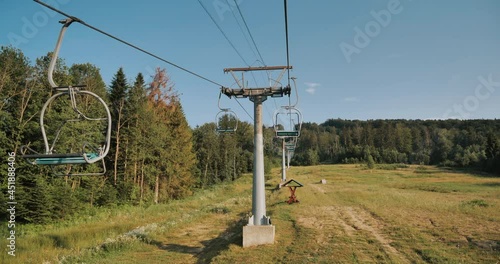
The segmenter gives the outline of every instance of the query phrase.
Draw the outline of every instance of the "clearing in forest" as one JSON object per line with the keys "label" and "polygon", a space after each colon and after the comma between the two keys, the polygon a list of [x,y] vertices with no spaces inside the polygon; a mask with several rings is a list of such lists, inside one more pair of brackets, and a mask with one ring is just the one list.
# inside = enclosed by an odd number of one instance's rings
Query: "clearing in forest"
{"label": "clearing in forest", "polygon": [[[500,261],[500,178],[485,174],[473,174],[427,166],[410,166],[402,168],[386,166],[369,170],[359,165],[326,165],[307,167],[292,167],[288,172],[288,179],[294,179],[305,185],[296,192],[299,203],[287,204],[289,188],[275,189],[280,179],[280,170],[273,170],[266,184],[267,198],[267,212],[276,228],[275,244],[242,249],[242,226],[246,224],[251,208],[251,175],[246,175],[232,183],[218,186],[199,192],[192,197],[164,205],[157,205],[146,208],[130,207],[98,213],[85,221],[49,226],[43,229],[30,230],[18,238],[18,256],[3,261],[23,263],[126,263],[379,263],[496,263]],[[327,184],[319,183],[324,178]]]}

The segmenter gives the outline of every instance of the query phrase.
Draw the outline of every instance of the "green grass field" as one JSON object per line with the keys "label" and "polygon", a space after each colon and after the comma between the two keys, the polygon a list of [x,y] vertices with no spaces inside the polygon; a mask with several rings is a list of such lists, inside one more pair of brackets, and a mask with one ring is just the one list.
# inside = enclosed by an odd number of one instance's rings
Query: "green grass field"
{"label": "green grass field", "polygon": [[[288,172],[288,179],[292,178],[305,185],[296,192],[299,203],[290,205],[285,202],[290,194],[288,188],[276,189],[280,178],[280,171],[275,169],[266,184],[267,194],[267,212],[276,228],[275,244],[242,249],[242,227],[246,224],[251,208],[251,175],[246,175],[233,183],[222,185],[200,192],[185,200],[146,208],[129,207],[98,212],[83,219],[41,227],[18,227],[24,233],[17,238],[17,257],[11,257],[4,253],[0,259],[5,263],[255,263],[500,263],[500,178],[482,174],[472,174],[433,167],[412,166],[404,168],[385,166],[370,170],[358,165],[328,165],[309,167],[292,167]],[[327,184],[321,184],[320,179],[325,179]]]}

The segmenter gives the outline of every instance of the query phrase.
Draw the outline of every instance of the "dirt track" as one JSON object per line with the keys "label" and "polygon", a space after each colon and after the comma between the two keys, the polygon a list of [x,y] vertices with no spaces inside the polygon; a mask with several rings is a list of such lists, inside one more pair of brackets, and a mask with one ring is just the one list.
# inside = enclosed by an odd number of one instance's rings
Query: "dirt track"
{"label": "dirt track", "polygon": [[[411,263],[404,255],[391,245],[390,235],[387,235],[384,230],[384,222],[378,219],[361,207],[343,206],[317,206],[308,208],[308,215],[298,216],[297,223],[313,231],[316,235],[316,242],[321,245],[335,247],[335,237],[343,237],[349,241],[363,240],[370,241],[376,241],[380,246],[387,257],[393,261],[400,263]],[[324,199],[324,195],[328,193],[330,187],[319,184],[309,184],[301,191],[306,192],[309,188],[313,192],[318,200]],[[368,260],[371,257],[366,256]]]}

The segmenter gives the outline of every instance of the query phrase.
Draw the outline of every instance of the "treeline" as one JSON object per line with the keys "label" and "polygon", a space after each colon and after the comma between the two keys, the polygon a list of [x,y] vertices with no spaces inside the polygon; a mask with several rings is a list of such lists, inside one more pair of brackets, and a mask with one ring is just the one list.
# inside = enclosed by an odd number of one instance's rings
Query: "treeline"
{"label": "treeline", "polygon": [[293,162],[297,165],[312,165],[322,163],[357,163],[366,162],[370,156],[378,163],[397,163],[435,165],[472,168],[500,174],[500,120],[381,120],[355,121],[336,119],[331,119],[321,124],[311,123],[303,123],[301,135]]}
{"label": "treeline", "polygon": [[[109,85],[105,84],[97,67],[89,63],[67,66],[62,58],[58,60],[53,80],[60,86],[86,84],[85,90],[95,93],[104,100],[109,108],[112,118],[111,148],[105,159],[106,173],[102,176],[57,176],[56,173],[67,173],[98,172],[102,170],[100,164],[57,166],[54,170],[47,166],[32,166],[19,157],[22,145],[27,145],[34,150],[44,154],[44,146],[39,123],[40,110],[47,99],[54,94],[47,80],[47,70],[51,57],[50,53],[37,59],[33,65],[21,51],[10,47],[2,47],[0,53],[0,153],[4,154],[4,162],[0,163],[0,171],[8,172],[7,154],[13,152],[17,153],[15,190],[9,190],[7,177],[0,177],[0,204],[5,204],[12,195],[16,202],[16,221],[36,223],[43,223],[66,218],[78,212],[85,213],[88,208],[129,204],[134,205],[160,203],[189,196],[196,188],[202,188],[238,178],[242,173],[251,172],[253,164],[253,125],[241,121],[235,133],[216,133],[216,123],[208,123],[192,129],[188,126],[179,98],[165,70],[158,69],[147,84],[144,76],[140,73],[130,82],[120,67]],[[80,152],[83,145],[96,145],[105,141],[106,122],[84,121],[74,122],[80,114],[74,111],[67,99],[63,97],[48,108],[45,117],[45,125],[49,142],[57,138],[53,153],[71,153]],[[106,112],[97,100],[84,96],[75,98],[80,112],[91,118],[104,117]],[[277,163],[279,150],[273,142],[273,128],[264,128],[265,140],[266,170],[269,171],[273,163]],[[1,210],[0,218],[6,217],[6,210]]]}
{"label": "treeline", "polygon": [[[215,123],[207,123],[194,129],[194,145],[198,162],[199,187],[203,187],[238,178],[243,173],[252,172],[253,166],[253,136],[254,130],[253,125],[245,122],[239,122],[237,130],[232,133],[217,133],[217,128]],[[279,154],[281,150],[275,141],[273,128],[268,128],[264,127],[264,153],[265,171],[267,175],[273,166],[277,166],[280,162],[280,158]]]}

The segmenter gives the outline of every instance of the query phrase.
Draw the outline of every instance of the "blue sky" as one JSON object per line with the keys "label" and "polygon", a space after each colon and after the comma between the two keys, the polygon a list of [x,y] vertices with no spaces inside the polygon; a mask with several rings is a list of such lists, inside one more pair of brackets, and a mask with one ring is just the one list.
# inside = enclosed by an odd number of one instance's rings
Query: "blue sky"
{"label": "blue sky", "polygon": [[[373,119],[500,118],[500,1],[494,0],[467,1],[463,0],[363,0],[339,1],[325,0],[305,1],[289,0],[290,59],[293,66],[292,76],[297,77],[299,100],[298,106],[304,116],[304,121],[321,123],[330,118],[357,119]],[[223,73],[223,68],[247,66],[234,51],[196,0],[162,1],[158,0],[132,1],[105,1],[47,0],[46,2],[97,27],[217,82],[230,87],[234,82],[231,76]],[[194,126],[213,121],[218,111],[217,104],[219,87],[183,72],[79,24],[72,24],[68,31],[60,55],[68,64],[89,62],[100,68],[102,76],[108,84],[119,67],[123,67],[131,84],[139,71],[149,77],[150,70],[159,67],[166,68],[179,93],[189,124]],[[57,21],[64,17],[28,0],[0,0],[0,45],[12,44],[22,50],[32,61],[53,49],[60,27]],[[237,0],[262,55],[267,65],[286,65],[283,0]],[[201,0],[248,63],[257,66],[257,59],[234,18],[238,14],[232,0]],[[268,99],[265,104],[264,124],[271,125],[274,111],[282,105],[288,104],[288,98]],[[233,109],[241,120],[252,121],[234,100],[223,97],[221,105]],[[251,75],[246,76],[250,86],[268,86],[266,73],[255,73],[256,85]],[[244,98],[241,103],[249,113],[253,113],[252,104]]]}

